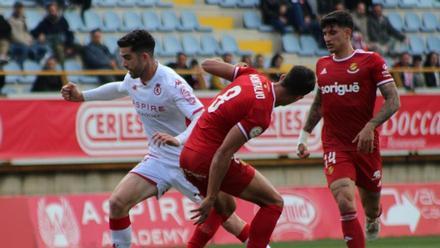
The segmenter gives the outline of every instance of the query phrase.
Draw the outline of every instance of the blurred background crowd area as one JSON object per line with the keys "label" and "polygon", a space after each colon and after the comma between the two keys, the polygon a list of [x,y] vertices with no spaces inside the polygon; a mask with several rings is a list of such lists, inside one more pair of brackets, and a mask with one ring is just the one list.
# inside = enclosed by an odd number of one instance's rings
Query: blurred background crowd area
{"label": "blurred background crowd area", "polygon": [[241,62],[266,72],[274,82],[279,79],[280,75],[294,65],[304,65],[314,68],[315,61],[321,56],[328,55],[318,22],[323,15],[337,9],[346,9],[353,14],[355,26],[352,42],[355,48],[378,52],[384,57],[398,85],[408,91],[440,87],[440,65],[439,61],[440,43],[440,0],[384,0],[362,1],[321,0],[120,0],[1,0],[0,5],[0,92],[2,96],[35,92],[57,92],[66,81],[78,82],[83,89],[92,88],[104,83],[121,79],[125,72],[118,55],[117,39],[128,31],[141,28],[150,31],[156,39],[155,55],[161,63],[176,69],[195,90],[220,90],[230,82],[205,74],[198,63],[207,57],[218,57],[227,63],[236,64]]}

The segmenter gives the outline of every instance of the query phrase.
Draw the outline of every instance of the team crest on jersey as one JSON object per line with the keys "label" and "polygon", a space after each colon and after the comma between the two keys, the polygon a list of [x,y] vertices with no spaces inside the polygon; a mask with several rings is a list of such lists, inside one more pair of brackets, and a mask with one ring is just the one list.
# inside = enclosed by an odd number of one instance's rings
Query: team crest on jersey
{"label": "team crest on jersey", "polygon": [[351,63],[348,69],[347,70],[348,73],[353,74],[357,73],[359,71],[359,67],[358,67],[357,63]]}
{"label": "team crest on jersey", "polygon": [[160,84],[156,84],[154,88],[154,94],[156,95],[160,95],[161,93],[161,89]]}
{"label": "team crest on jersey", "polygon": [[328,166],[327,169],[327,175],[332,175],[334,171],[334,167],[332,166]]}

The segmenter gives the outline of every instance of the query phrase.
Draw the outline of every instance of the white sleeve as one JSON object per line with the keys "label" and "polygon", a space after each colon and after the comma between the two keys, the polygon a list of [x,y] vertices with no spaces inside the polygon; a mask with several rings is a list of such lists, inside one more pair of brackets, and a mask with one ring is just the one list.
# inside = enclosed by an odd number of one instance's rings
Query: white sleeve
{"label": "white sleeve", "polygon": [[94,89],[83,91],[83,96],[85,101],[92,101],[107,100],[111,100],[128,96],[128,92],[127,91],[123,86],[123,82],[112,82],[103,85]]}
{"label": "white sleeve", "polygon": [[195,96],[192,88],[187,84],[183,78],[179,77],[175,79],[179,82],[174,87],[170,87],[170,91],[172,95],[173,100],[180,111],[182,113],[186,116],[185,117],[192,120],[193,119],[193,115],[203,109],[203,106],[199,99]]}
{"label": "white sleeve", "polygon": [[185,144],[193,129],[198,120],[204,111],[202,108],[200,111],[194,114],[190,124],[186,129],[186,130],[181,133],[177,136],[175,138],[179,141],[180,145],[181,145]]}

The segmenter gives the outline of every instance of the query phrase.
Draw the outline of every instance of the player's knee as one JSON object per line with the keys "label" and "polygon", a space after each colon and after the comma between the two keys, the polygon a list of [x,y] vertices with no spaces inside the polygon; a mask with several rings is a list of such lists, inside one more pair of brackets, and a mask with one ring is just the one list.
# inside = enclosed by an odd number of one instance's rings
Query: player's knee
{"label": "player's knee", "polygon": [[273,194],[269,202],[268,202],[264,205],[275,205],[281,208],[283,208],[284,204],[284,201],[281,195],[277,192],[276,194]]}
{"label": "player's knee", "polygon": [[341,193],[336,196],[336,199],[340,212],[343,213],[356,211],[354,199],[354,196],[352,196],[349,194],[345,193]]}
{"label": "player's knee", "polygon": [[127,209],[127,207],[124,201],[119,197],[115,196],[111,196],[110,200],[109,201],[110,215],[113,216],[119,216],[125,214],[130,209]]}

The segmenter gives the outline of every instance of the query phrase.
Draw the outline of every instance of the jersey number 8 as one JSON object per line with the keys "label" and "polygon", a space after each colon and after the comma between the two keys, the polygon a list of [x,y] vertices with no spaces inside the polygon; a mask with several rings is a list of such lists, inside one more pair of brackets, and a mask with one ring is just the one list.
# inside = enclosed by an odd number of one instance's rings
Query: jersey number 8
{"label": "jersey number 8", "polygon": [[239,95],[241,91],[241,87],[239,86],[234,86],[222,94],[218,96],[217,97],[209,107],[208,110],[209,113],[216,111],[223,103]]}

